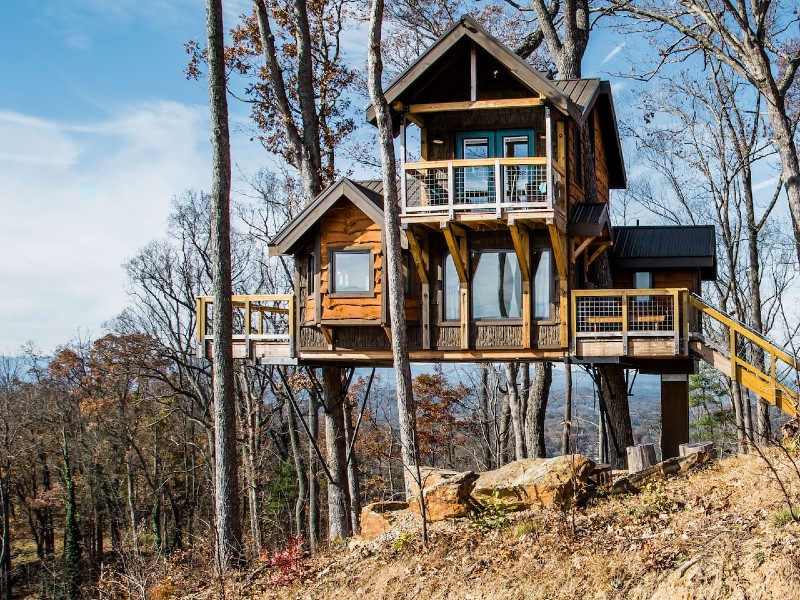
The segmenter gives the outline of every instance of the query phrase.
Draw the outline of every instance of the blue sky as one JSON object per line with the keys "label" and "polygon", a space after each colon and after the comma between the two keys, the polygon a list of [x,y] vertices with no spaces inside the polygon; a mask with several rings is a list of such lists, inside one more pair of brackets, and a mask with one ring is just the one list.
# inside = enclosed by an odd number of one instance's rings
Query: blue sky
{"label": "blue sky", "polygon": [[[0,235],[6,251],[0,255],[0,353],[14,353],[26,340],[34,340],[45,352],[73,337],[79,330],[92,335],[102,334],[101,323],[119,313],[126,304],[122,263],[151,239],[163,235],[171,198],[188,188],[207,189],[210,177],[207,90],[204,82],[187,81],[183,73],[186,60],[183,43],[205,35],[204,2],[184,0],[71,0],[67,2],[23,0],[5,4],[0,19],[0,141]],[[266,158],[261,147],[240,136],[235,141],[234,158],[244,171],[255,170]],[[225,3],[229,21],[250,2]],[[232,120],[246,120],[243,107],[233,106]]]}

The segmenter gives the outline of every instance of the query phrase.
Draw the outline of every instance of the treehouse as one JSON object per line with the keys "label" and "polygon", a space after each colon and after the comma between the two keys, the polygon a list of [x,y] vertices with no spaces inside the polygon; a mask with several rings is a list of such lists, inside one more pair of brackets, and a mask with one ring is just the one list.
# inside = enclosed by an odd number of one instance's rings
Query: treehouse
{"label": "treehouse", "polygon": [[[626,176],[610,84],[598,79],[552,81],[526,63],[469,17],[463,17],[385,90],[400,151],[400,225],[402,229],[404,289],[410,360],[419,362],[474,361],[530,361],[613,362],[662,376],[662,401],[675,422],[664,427],[678,440],[688,440],[688,376],[704,358],[790,413],[798,396],[783,386],[774,365],[780,360],[795,369],[794,358],[752,335],[741,324],[700,300],[701,282],[717,276],[714,227],[612,227],[609,216],[610,190],[626,188]],[[385,269],[383,192],[381,182],[344,179],[328,187],[271,240],[269,253],[294,259],[294,291],[287,295],[234,297],[235,356],[272,364],[391,365],[391,335]],[[198,348],[202,357],[210,354],[213,311],[209,297],[198,298]],[[703,319],[730,331],[728,348],[710,350],[703,336]],[[771,356],[771,366],[755,370],[736,342],[747,339]],[[375,124],[375,111],[369,107],[365,118]]]}

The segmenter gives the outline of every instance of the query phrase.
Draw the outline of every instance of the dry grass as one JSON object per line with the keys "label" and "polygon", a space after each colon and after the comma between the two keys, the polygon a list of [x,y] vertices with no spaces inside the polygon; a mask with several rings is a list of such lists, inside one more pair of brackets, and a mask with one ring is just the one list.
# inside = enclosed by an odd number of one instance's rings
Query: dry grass
{"label": "dry grass", "polygon": [[[776,527],[771,516],[788,507],[772,475],[758,456],[739,456],[708,466],[704,470],[649,487],[638,496],[600,498],[573,514],[545,511],[512,514],[512,523],[503,529],[479,532],[466,519],[433,524],[430,548],[422,549],[415,523],[411,521],[374,544],[353,544],[324,552],[312,559],[312,575],[307,581],[279,589],[269,584],[270,571],[246,573],[226,584],[225,598],[337,600],[342,599],[531,599],[620,598],[666,600],[698,598],[795,598],[800,590],[800,525],[793,521]],[[220,598],[220,586],[194,572],[176,573],[166,598]],[[787,463],[777,469],[791,483],[790,491],[800,497],[800,478]]]}

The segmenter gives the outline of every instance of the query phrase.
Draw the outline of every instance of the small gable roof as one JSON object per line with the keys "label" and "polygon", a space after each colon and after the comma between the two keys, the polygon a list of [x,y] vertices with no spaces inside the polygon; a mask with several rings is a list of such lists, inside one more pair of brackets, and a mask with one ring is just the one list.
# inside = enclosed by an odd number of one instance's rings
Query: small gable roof
{"label": "small gable roof", "polygon": [[381,181],[372,181],[356,182],[346,178],[341,178],[329,187],[318,196],[275,235],[268,244],[270,256],[288,255],[294,252],[297,245],[305,235],[334,204],[343,199],[350,201],[376,223],[383,227],[384,220],[382,186]]}
{"label": "small gable roof", "polygon": [[701,277],[705,280],[712,280],[716,278],[717,263],[716,256],[716,233],[713,225],[706,226],[621,226],[613,227],[614,245],[611,258],[615,268],[642,269],[669,267],[696,267],[700,269]]}
{"label": "small gable roof", "polygon": [[568,227],[568,234],[575,237],[583,237],[600,236],[606,234],[610,235],[611,229],[607,203],[579,203],[573,208]]}

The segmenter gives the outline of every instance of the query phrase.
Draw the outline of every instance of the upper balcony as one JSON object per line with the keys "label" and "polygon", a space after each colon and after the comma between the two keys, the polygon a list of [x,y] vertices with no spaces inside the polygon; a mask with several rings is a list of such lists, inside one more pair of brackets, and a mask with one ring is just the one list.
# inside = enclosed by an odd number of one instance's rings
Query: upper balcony
{"label": "upper balcony", "polygon": [[511,212],[535,212],[544,217],[556,211],[563,211],[566,194],[564,187],[565,177],[563,171],[547,157],[514,157],[502,158],[421,161],[405,164],[403,182],[401,190],[402,214],[403,221],[426,220],[426,217],[439,216],[454,220],[459,215],[470,215],[474,218],[486,217],[498,219]]}

